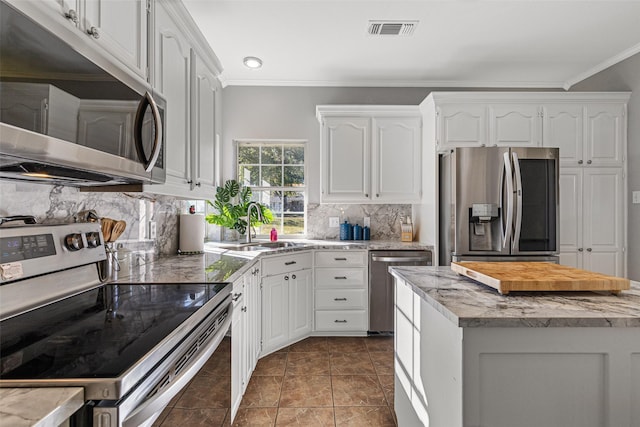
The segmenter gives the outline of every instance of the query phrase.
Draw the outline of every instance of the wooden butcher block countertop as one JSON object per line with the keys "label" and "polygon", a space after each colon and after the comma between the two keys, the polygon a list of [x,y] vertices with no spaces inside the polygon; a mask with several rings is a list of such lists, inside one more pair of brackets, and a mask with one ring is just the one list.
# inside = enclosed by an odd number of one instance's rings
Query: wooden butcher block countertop
{"label": "wooden butcher block countertop", "polygon": [[609,291],[616,293],[631,288],[629,279],[620,278],[551,263],[542,262],[455,262],[450,265],[453,271],[496,289],[502,294],[507,294],[511,291]]}

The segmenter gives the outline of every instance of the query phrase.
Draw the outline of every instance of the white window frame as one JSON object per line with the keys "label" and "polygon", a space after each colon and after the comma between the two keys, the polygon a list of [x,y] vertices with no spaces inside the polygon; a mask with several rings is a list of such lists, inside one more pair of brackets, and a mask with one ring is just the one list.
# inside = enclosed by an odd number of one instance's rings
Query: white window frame
{"label": "white window frame", "polygon": [[[304,177],[304,186],[300,187],[251,186],[252,191],[293,191],[303,193],[304,201],[303,215],[304,227],[302,234],[279,234],[278,237],[292,239],[307,237],[308,211],[308,168],[307,164],[308,140],[300,139],[233,139],[235,157],[234,168],[234,179],[238,179],[238,152],[240,147],[244,145],[259,146],[269,146],[278,145],[282,146],[291,145],[302,145],[304,150],[304,161],[303,165]],[[257,238],[268,238],[269,234],[257,234]]]}

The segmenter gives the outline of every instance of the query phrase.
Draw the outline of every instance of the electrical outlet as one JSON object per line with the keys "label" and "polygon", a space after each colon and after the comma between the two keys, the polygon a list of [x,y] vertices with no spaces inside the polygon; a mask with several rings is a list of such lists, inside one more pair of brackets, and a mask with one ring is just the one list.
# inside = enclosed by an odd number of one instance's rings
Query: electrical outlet
{"label": "electrical outlet", "polygon": [[363,226],[370,227],[370,217],[364,217]]}
{"label": "electrical outlet", "polygon": [[334,228],[339,227],[339,217],[330,217],[329,220],[329,227]]}
{"label": "electrical outlet", "polygon": [[156,239],[157,233],[156,226],[156,222],[154,221],[149,221],[149,239],[154,240],[152,239]]}
{"label": "electrical outlet", "polygon": [[640,204],[640,191],[633,191],[632,194],[632,203],[635,204]]}

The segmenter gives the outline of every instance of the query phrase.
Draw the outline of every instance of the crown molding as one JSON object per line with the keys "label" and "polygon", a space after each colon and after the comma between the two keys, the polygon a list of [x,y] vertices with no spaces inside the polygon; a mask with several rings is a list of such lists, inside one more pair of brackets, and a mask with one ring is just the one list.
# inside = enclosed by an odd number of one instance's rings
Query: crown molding
{"label": "crown molding", "polygon": [[636,54],[640,53],[640,43],[639,43],[623,51],[616,55],[611,57],[586,71],[567,80],[563,85],[563,89],[568,90],[574,85],[606,69]]}

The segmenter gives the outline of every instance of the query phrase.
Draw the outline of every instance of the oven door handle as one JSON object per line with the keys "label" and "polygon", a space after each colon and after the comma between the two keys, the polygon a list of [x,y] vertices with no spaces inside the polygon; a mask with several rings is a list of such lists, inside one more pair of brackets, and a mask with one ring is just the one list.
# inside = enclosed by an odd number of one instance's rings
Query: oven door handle
{"label": "oven door handle", "polygon": [[173,379],[168,387],[150,399],[146,401],[125,418],[121,427],[134,427],[139,426],[155,414],[163,410],[187,383],[192,380],[197,373],[211,356],[218,346],[224,337],[230,325],[232,316],[232,307],[229,305],[229,312],[224,322],[206,349],[188,366],[184,368],[178,376]]}

